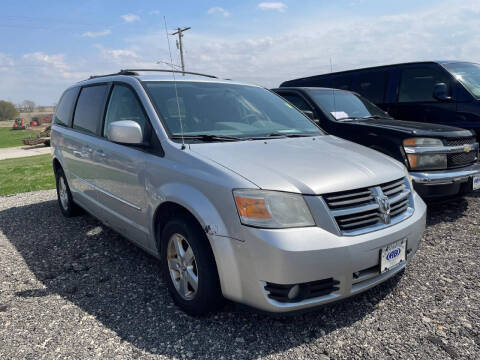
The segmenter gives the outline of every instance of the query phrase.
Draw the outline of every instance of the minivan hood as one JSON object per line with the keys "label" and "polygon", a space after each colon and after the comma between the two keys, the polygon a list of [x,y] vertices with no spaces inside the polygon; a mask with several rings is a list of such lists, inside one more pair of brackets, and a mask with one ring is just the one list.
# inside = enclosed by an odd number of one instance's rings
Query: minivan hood
{"label": "minivan hood", "polygon": [[191,144],[190,149],[195,153],[211,160],[247,179],[262,189],[292,192],[313,195],[360,188],[375,185],[397,179],[405,175],[404,166],[395,160],[380,153],[357,144],[332,136],[315,136],[317,137],[288,138],[261,140]]}
{"label": "minivan hood", "polygon": [[381,128],[405,133],[420,136],[426,136],[453,137],[472,136],[471,132],[467,130],[445,125],[400,120],[390,119],[364,119],[350,122],[366,126]]}

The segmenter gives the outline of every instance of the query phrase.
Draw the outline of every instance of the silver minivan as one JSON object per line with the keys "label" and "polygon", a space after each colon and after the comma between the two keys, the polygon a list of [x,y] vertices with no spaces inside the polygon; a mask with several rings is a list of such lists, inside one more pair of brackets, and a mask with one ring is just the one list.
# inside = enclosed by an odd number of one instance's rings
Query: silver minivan
{"label": "silver minivan", "polygon": [[408,173],[402,164],[378,152],[327,134],[287,102],[264,88],[196,74],[155,73],[123,69],[117,74],[93,77],[69,87],[61,97],[55,113],[51,141],[60,210],[66,216],[73,216],[82,208],[160,260],[167,285],[176,304],[190,314],[202,314],[217,309],[225,298],[269,312],[286,312],[309,308],[357,294],[382,282],[401,271],[415,254],[425,227],[426,206],[413,189]]}

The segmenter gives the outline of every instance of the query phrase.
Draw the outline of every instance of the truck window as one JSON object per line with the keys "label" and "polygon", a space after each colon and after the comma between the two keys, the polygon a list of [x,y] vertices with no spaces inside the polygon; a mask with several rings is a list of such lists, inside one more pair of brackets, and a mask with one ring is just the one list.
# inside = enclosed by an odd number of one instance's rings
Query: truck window
{"label": "truck window", "polygon": [[374,103],[383,103],[384,99],[387,82],[387,71],[367,71],[359,73],[357,92],[368,99]]}
{"label": "truck window", "polygon": [[74,115],[73,124],[73,128],[82,131],[93,134],[97,134],[99,125],[103,114],[106,92],[108,85],[103,84],[99,85],[85,87],[81,90]]}
{"label": "truck window", "polygon": [[54,124],[70,127],[72,120],[72,115],[74,104],[79,90],[78,86],[65,91],[60,100],[55,110],[54,119]]}
{"label": "truck window", "polygon": [[433,102],[438,100],[433,98],[433,94],[434,84],[442,82],[449,84],[449,79],[445,73],[431,66],[423,66],[419,67],[406,68],[402,72],[398,98],[398,102]]}
{"label": "truck window", "polygon": [[353,78],[353,74],[341,74],[339,75],[333,75],[332,87],[338,89],[346,90],[350,90],[352,86]]}
{"label": "truck window", "polygon": [[309,104],[300,96],[296,94],[282,94],[280,95],[299,109],[303,111],[313,111],[313,110]]}

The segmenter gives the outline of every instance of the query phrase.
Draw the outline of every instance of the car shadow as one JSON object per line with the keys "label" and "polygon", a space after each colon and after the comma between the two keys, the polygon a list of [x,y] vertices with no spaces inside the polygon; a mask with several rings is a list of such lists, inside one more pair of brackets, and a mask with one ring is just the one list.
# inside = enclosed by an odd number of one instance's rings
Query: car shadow
{"label": "car shadow", "polygon": [[467,199],[470,197],[480,197],[479,192],[475,192],[467,195],[468,196],[459,196],[445,199],[435,200],[426,201],[427,207],[427,226],[434,225],[443,222],[454,222],[458,219],[464,216],[467,211],[468,207],[468,203]]}
{"label": "car shadow", "polygon": [[22,257],[31,271],[46,288],[34,288],[14,293],[17,298],[35,298],[58,294],[93,316],[107,328],[112,330],[123,340],[146,352],[173,357],[203,358],[207,355],[214,358],[229,357],[255,358],[284,351],[305,343],[309,343],[337,329],[350,326],[372,312],[383,298],[390,293],[396,293],[396,285],[402,276],[398,275],[388,281],[364,293],[343,301],[321,307],[311,312],[289,316],[274,316],[244,309],[229,302],[220,312],[206,317],[194,318],[185,314],[174,305],[161,279],[159,262],[89,215],[67,219],[62,216],[55,200],[25,206],[10,208],[0,212],[0,229]]}

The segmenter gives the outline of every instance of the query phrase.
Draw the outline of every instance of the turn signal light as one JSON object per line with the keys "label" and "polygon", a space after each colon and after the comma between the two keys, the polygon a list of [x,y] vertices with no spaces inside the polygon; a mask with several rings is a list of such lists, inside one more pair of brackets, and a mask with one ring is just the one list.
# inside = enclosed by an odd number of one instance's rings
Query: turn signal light
{"label": "turn signal light", "polygon": [[235,200],[239,214],[240,216],[244,218],[267,219],[271,219],[271,216],[266,206],[264,199],[249,198],[237,196],[235,196]]}

